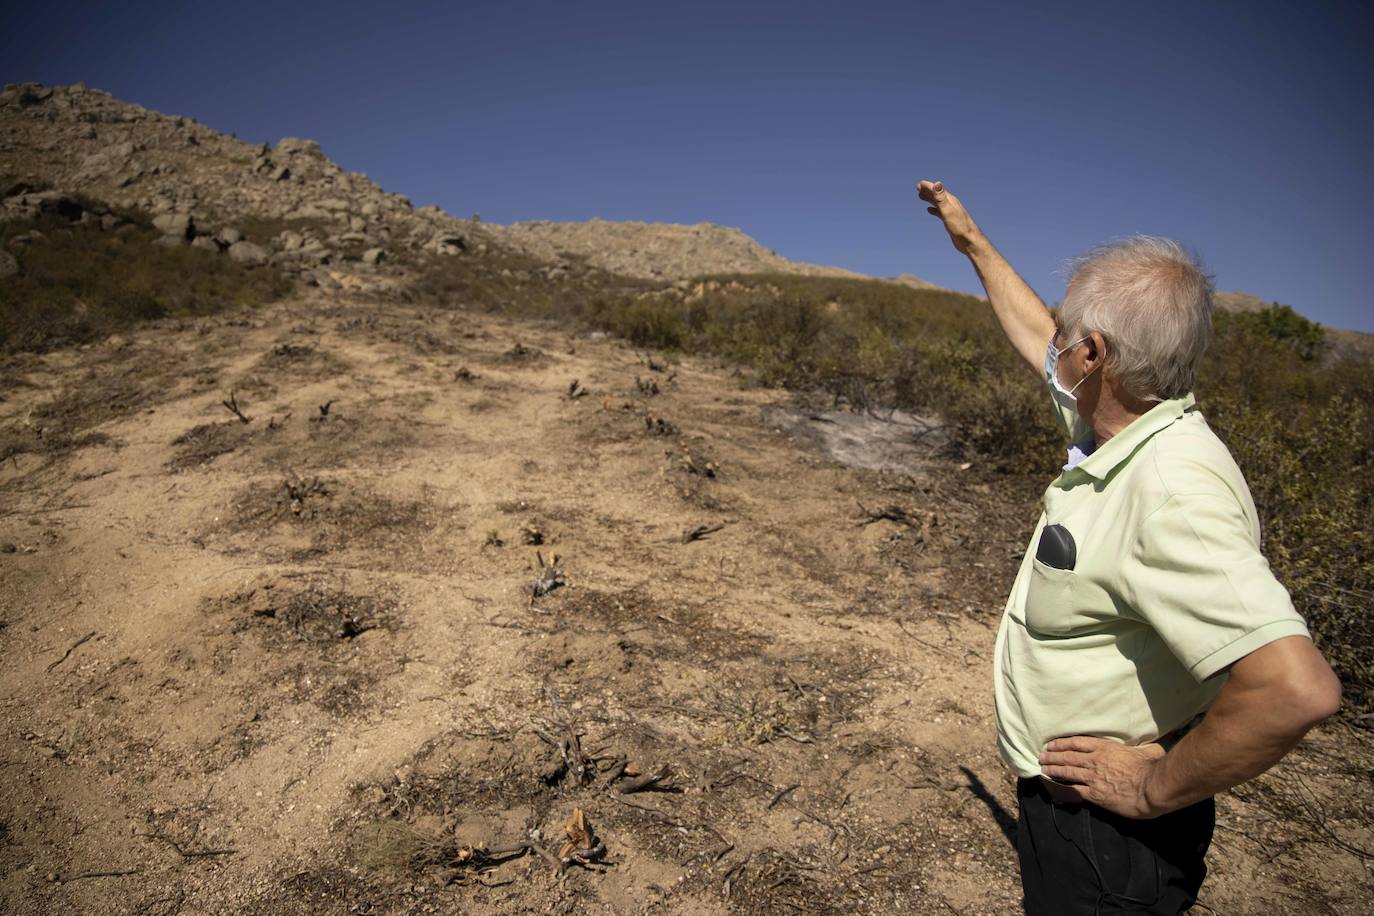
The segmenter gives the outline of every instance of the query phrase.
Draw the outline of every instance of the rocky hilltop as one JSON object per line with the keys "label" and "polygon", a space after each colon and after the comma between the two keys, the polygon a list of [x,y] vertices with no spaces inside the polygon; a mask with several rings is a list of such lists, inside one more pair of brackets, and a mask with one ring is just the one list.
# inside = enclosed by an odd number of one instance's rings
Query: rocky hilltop
{"label": "rocky hilltop", "polygon": [[5,212],[23,214],[39,210],[68,210],[75,217],[84,206],[75,195],[149,212],[168,242],[221,249],[245,263],[273,262],[316,283],[327,278],[322,266],[375,267],[399,253],[428,252],[449,255],[482,248],[490,236],[472,221],[455,218],[434,207],[415,207],[405,196],[386,192],[362,173],[346,171],[330,160],[313,141],[287,137],[273,146],[251,144],[211,129],[191,118],[161,114],[80,84],[55,88],[29,83],[8,85],[0,95],[0,169]]}
{"label": "rocky hilltop", "polygon": [[[415,207],[405,195],[387,192],[363,173],[347,171],[328,158],[315,141],[288,137],[271,146],[252,144],[209,128],[192,118],[159,113],[80,84],[54,87],[19,82],[0,91],[0,190],[6,212],[22,215],[43,209],[63,209],[80,219],[80,194],[117,207],[141,209],[152,215],[169,242],[222,250],[247,263],[273,262],[313,283],[329,284],[340,270],[363,271],[419,253],[439,255],[481,254],[492,242],[547,262],[577,261],[612,272],[638,278],[672,280],[718,273],[782,273],[863,278],[850,270],[790,262],[737,229],[710,224],[684,225],[593,220],[584,223],[524,222],[506,227],[455,217],[434,206]],[[894,280],[918,288],[932,285],[906,274]],[[96,211],[87,218],[113,219],[113,214]]]}

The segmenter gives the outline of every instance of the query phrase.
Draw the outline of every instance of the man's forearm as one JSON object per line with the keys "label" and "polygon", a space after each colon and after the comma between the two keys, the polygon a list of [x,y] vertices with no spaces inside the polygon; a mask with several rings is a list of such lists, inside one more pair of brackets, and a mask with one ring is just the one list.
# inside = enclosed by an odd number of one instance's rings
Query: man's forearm
{"label": "man's forearm", "polygon": [[1238,661],[1200,725],[1153,765],[1141,788],[1148,809],[1167,811],[1182,807],[1239,784],[1267,770],[1292,749],[1313,725],[1336,712],[1340,703],[1340,684],[1310,640],[1304,636],[1289,636],[1269,644]]}
{"label": "man's forearm", "polygon": [[1272,709],[1259,702],[1252,704],[1219,704],[1222,708],[1213,707],[1198,727],[1186,735],[1162,758],[1156,762],[1143,788],[1149,809],[1164,812],[1176,810],[1239,785],[1269,769],[1299,743],[1308,728],[1284,723],[1282,728],[1273,728]]}
{"label": "man's forearm", "polygon": [[1045,347],[1054,331],[1053,319],[1042,300],[982,233],[971,240],[966,252],[986,291],[995,315],[1014,347],[1037,370],[1043,363]]}
{"label": "man's forearm", "polygon": [[942,182],[923,180],[918,185],[918,196],[930,205],[926,210],[941,219],[956,249],[970,258],[987,293],[997,319],[1015,349],[1038,372],[1043,365],[1046,346],[1054,331],[1053,319],[1042,301],[992,245],[978,227],[960,200],[944,188]]}
{"label": "man's forearm", "polygon": [[1068,789],[1079,798],[1128,817],[1154,818],[1216,794],[1262,773],[1293,748],[1313,725],[1334,714],[1340,707],[1341,685],[1307,635],[1281,637],[1236,661],[1201,724],[1167,753],[1158,742],[1129,746],[1103,737],[1078,735],[1051,740],[1040,755],[1041,775],[1068,785]]}

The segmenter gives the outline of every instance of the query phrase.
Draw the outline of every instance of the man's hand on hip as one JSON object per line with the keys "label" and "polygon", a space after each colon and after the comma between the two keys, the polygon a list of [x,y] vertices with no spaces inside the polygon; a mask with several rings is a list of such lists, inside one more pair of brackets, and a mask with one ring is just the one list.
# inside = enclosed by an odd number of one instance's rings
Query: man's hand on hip
{"label": "man's hand on hip", "polygon": [[1065,785],[1083,801],[1090,802],[1115,813],[1132,818],[1152,818],[1168,812],[1152,809],[1147,799],[1146,785],[1156,765],[1165,755],[1165,749],[1156,742],[1134,747],[1105,739],[1087,736],[1073,736],[1049,741],[1039,757],[1042,775]]}

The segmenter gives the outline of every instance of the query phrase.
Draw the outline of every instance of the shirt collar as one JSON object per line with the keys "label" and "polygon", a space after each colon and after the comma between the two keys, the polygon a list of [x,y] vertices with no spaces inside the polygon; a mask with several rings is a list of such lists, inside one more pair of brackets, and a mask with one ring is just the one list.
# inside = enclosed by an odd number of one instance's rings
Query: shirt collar
{"label": "shirt collar", "polygon": [[1079,461],[1072,471],[1065,471],[1066,475],[1080,472],[1098,480],[1106,480],[1116,468],[1127,460],[1147,441],[1155,434],[1166,428],[1190,410],[1195,408],[1194,394],[1190,392],[1182,397],[1160,402],[1144,414],[1138,417],[1086,457]]}

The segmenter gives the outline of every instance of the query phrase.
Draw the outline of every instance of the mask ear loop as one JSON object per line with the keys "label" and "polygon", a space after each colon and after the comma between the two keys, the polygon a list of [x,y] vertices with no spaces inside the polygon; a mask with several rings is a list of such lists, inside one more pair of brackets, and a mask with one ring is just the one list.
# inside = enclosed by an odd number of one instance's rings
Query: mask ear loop
{"label": "mask ear loop", "polygon": [[[1098,366],[1096,366],[1091,370],[1073,386],[1069,389],[1069,393],[1072,395],[1080,385],[1090,377],[1101,365],[1103,361],[1099,360]],[[1057,361],[1058,355],[1071,347],[1091,338],[1091,333],[1081,338],[1062,350],[1058,351],[1056,357]]]}

